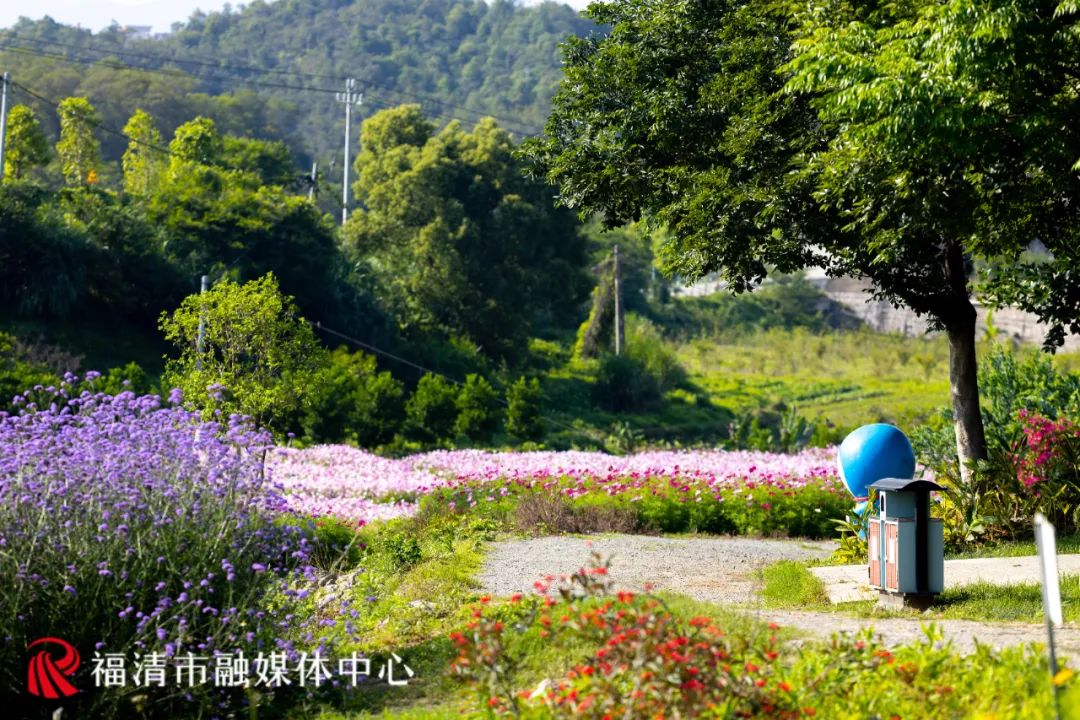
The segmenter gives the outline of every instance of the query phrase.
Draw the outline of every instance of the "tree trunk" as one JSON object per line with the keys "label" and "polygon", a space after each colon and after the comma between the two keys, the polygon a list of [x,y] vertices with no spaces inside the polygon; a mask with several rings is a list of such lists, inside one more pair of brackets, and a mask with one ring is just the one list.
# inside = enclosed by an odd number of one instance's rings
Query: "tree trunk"
{"label": "tree trunk", "polygon": [[969,269],[962,247],[957,243],[950,243],[946,252],[946,271],[949,297],[941,308],[942,312],[938,316],[945,328],[950,345],[950,387],[961,480],[966,484],[970,483],[973,475],[971,465],[974,461],[987,459],[987,450],[984,429],[980,409],[975,341],[977,313],[970,300],[968,282]]}
{"label": "tree trunk", "polygon": [[975,460],[986,459],[987,451],[978,390],[975,339],[975,325],[976,313],[969,301],[965,299],[967,307],[962,318],[956,318],[946,326],[950,349],[950,389],[961,478],[966,483],[970,482],[972,474],[970,464]]}

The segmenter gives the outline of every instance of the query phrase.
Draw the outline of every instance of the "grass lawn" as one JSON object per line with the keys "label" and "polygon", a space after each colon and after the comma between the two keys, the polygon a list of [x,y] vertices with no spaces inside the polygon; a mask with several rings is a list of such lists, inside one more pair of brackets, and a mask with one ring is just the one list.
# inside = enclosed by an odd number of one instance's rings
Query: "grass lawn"
{"label": "grass lawn", "polygon": [[[1038,553],[1033,539],[1003,541],[968,551],[947,554],[945,559],[964,559],[994,557],[1016,557],[1031,556]],[[1080,553],[1080,535],[1069,535],[1057,537],[1057,554],[1075,554]]]}
{"label": "grass lawn", "polygon": [[[881,608],[872,600],[835,604],[830,603],[824,585],[805,564],[793,561],[783,561],[765,568],[762,573],[763,585],[761,593],[765,603],[771,607],[840,613],[861,617],[917,617],[927,621],[953,619],[998,622],[1044,623],[1040,586],[1034,583],[1003,585],[976,583],[946,590],[938,596],[933,606],[926,611],[906,610],[888,610]],[[1066,575],[1061,578],[1062,605],[1066,622],[1080,621],[1080,576]]]}
{"label": "grass lawn", "polygon": [[884,420],[909,425],[948,403],[948,348],[942,338],[906,338],[863,331],[817,335],[798,329],[790,331],[772,330],[737,339],[697,339],[679,347],[679,356],[693,380],[715,400],[740,411],[779,403],[796,406],[806,417],[826,419],[843,427]]}

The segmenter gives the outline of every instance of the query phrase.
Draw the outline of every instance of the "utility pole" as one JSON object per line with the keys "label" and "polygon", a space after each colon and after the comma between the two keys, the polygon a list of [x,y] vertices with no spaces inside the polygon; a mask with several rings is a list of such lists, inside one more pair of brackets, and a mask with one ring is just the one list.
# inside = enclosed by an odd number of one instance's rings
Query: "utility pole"
{"label": "utility pole", "polygon": [[0,79],[0,180],[2,180],[4,175],[4,161],[6,140],[7,107],[8,89],[10,82],[9,73],[5,71]]}
{"label": "utility pole", "polygon": [[614,258],[613,262],[614,280],[614,304],[615,326],[615,355],[621,355],[624,348],[624,329],[622,295],[621,266],[620,261],[619,247],[617,243],[614,247]]}
{"label": "utility pole", "polygon": [[315,196],[315,191],[317,179],[317,162],[313,162],[310,179],[310,184],[308,196],[309,202],[314,202]]}
{"label": "utility pole", "polygon": [[[206,309],[204,304],[201,311],[197,335],[197,347],[196,370],[202,370],[202,358],[204,350],[206,326]],[[204,294],[208,292],[211,278],[207,275],[201,275],[201,284],[200,295]]]}
{"label": "utility pole", "polygon": [[358,105],[362,103],[362,93],[356,92],[357,82],[354,78],[348,78],[346,83],[344,92],[336,94],[337,101],[345,104],[345,145],[343,169],[343,194],[342,225],[347,221],[349,198],[350,137],[351,133],[351,109],[354,104]]}

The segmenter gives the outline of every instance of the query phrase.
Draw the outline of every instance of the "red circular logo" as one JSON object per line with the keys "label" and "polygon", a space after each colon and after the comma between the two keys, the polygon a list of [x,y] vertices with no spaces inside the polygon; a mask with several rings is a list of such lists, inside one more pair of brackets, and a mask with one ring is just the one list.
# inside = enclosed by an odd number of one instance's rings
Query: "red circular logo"
{"label": "red circular logo", "polygon": [[80,655],[72,645],[64,640],[52,637],[44,637],[36,640],[29,645],[27,649],[46,643],[58,645],[63,651],[63,655],[56,660],[50,650],[41,650],[30,659],[28,667],[28,691],[33,695],[50,699],[57,699],[74,695],[79,691],[66,679],[74,674],[80,663]]}

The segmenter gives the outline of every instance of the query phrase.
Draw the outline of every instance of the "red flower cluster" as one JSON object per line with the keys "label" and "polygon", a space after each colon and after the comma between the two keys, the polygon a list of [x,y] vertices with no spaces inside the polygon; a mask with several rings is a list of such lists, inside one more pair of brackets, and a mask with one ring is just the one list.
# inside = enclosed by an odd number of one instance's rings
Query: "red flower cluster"
{"label": "red flower cluster", "polygon": [[[485,706],[499,716],[519,716],[525,709],[543,707],[552,717],[617,718],[696,717],[700,716],[797,718],[814,715],[814,708],[800,706],[798,694],[780,676],[777,636],[767,632],[752,638],[729,636],[705,615],[682,620],[656,598],[615,590],[606,578],[607,566],[598,559],[594,568],[584,568],[568,578],[547,578],[539,596],[500,605],[478,606],[466,632],[450,636],[459,651],[452,668],[475,685]],[[545,682],[532,691],[514,686],[513,637],[506,635],[511,628],[524,635],[533,632],[569,647],[592,646],[591,653],[559,679]],[[553,589],[561,599],[552,598]]]}
{"label": "red flower cluster", "polygon": [[1080,437],[1080,426],[1067,419],[1055,421],[1038,414],[1021,410],[1018,415],[1023,427],[1025,442],[1023,446],[1017,449],[1016,456],[1019,480],[1026,486],[1030,487],[1053,480],[1055,475],[1062,469],[1061,465],[1068,465],[1075,473],[1075,466],[1070,455]]}

